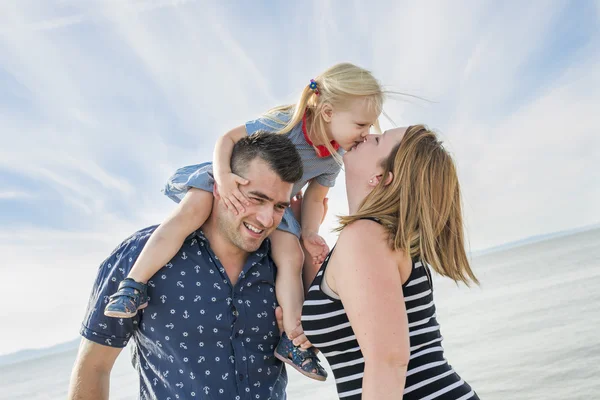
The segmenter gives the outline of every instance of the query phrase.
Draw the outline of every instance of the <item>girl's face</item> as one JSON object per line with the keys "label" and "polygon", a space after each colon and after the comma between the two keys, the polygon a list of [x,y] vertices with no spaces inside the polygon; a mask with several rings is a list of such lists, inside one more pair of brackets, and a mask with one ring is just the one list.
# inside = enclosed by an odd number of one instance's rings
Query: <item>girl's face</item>
{"label": "girl's face", "polygon": [[378,117],[379,113],[371,107],[369,107],[369,100],[365,97],[350,100],[349,107],[343,110],[337,110],[330,108],[324,111],[328,129],[327,135],[331,140],[335,140],[345,151],[349,151],[351,148],[364,141],[370,131],[370,127],[374,124]]}

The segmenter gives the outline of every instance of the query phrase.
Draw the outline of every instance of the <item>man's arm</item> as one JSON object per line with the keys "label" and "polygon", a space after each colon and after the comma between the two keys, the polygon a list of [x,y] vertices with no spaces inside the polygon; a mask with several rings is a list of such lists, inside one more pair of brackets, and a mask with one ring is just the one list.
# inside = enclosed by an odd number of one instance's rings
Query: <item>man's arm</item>
{"label": "man's arm", "polygon": [[110,374],[116,359],[122,349],[101,345],[82,338],[77,358],[74,365],[71,377],[68,400],[103,400],[109,398],[109,390]]}
{"label": "man's arm", "polygon": [[115,318],[104,316],[104,309],[111,295],[117,291],[119,283],[125,278],[156,227],[149,227],[136,232],[125,240],[113,250],[109,257],[104,260],[98,269],[80,331],[83,338],[80,345],[77,359],[73,368],[68,399],[72,400],[109,399],[109,383],[110,373],[117,357],[136,331],[142,318],[141,313],[131,318]]}

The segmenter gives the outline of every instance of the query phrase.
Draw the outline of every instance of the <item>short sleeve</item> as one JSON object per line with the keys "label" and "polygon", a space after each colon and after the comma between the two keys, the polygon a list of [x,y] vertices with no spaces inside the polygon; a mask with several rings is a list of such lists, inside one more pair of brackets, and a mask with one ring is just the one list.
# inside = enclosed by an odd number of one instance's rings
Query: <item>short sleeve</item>
{"label": "short sleeve", "polygon": [[263,130],[269,132],[276,132],[282,129],[285,125],[290,119],[290,115],[285,113],[278,113],[273,116],[273,120],[269,118],[263,116],[255,120],[249,121],[245,124],[246,130],[248,135],[251,135],[260,130]]}
{"label": "short sleeve", "polygon": [[315,180],[321,185],[327,187],[331,187],[335,186],[336,179],[339,174],[341,167],[340,166],[336,166],[334,167],[333,167],[328,171],[316,177]]}
{"label": "short sleeve", "polygon": [[121,348],[125,347],[137,328],[140,320],[140,313],[133,318],[116,318],[104,316],[104,309],[109,300],[109,296],[115,293],[121,280],[126,277],[146,242],[156,227],[151,227],[137,232],[119,245],[105,261],[99,267],[89,300],[80,332],[83,337],[96,343],[112,347]]}

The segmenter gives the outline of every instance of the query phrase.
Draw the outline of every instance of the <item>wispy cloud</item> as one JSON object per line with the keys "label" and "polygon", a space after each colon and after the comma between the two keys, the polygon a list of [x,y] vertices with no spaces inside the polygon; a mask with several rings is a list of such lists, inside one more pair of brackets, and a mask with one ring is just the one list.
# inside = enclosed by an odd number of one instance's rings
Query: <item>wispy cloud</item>
{"label": "wispy cloud", "polygon": [[28,193],[17,191],[0,191],[0,200],[5,199],[25,199],[33,197],[30,193]]}
{"label": "wispy cloud", "polygon": [[[386,110],[399,126],[422,122],[438,129],[456,158],[461,177],[471,248],[478,249],[537,234],[567,229],[600,221],[597,161],[600,91],[600,13],[600,2],[503,2],[468,0],[460,2],[364,2],[236,3],[185,1],[80,1],[71,0],[39,2],[0,2],[0,199],[0,237],[1,271],[11,278],[0,283],[0,303],[5,305],[17,286],[8,283],[38,277],[32,284],[39,295],[54,299],[58,287],[69,293],[52,304],[22,304],[23,312],[34,309],[40,319],[61,307],[61,314],[73,316],[48,341],[74,336],[96,266],[119,241],[134,230],[160,221],[174,205],[158,192],[175,167],[209,160],[216,137],[275,105],[290,102],[311,77],[337,61],[351,61],[371,69],[388,88],[434,99],[434,103],[400,98],[387,101]],[[37,340],[33,317],[18,320],[23,329],[0,342],[0,353],[28,345],[27,340]],[[344,175],[330,194],[330,212],[322,229],[326,233],[335,225],[335,214],[346,214]],[[0,305],[0,316],[10,323],[21,317]],[[331,245],[336,236],[324,233]]]}

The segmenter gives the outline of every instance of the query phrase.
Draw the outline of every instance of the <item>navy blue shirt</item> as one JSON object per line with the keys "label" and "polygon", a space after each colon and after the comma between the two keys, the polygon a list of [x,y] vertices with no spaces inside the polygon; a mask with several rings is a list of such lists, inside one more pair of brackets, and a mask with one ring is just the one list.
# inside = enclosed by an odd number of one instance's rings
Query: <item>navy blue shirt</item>
{"label": "navy blue shirt", "polygon": [[189,236],[175,257],[148,281],[149,306],[132,319],[107,318],[103,312],[109,296],[116,292],[119,282],[126,277],[156,226],[138,231],[118,246],[100,266],[80,334],[93,342],[113,347],[124,347],[132,337],[135,343],[132,361],[140,376],[140,399],[197,399],[251,400],[284,399],[287,380],[285,368],[272,354],[280,336],[273,309],[277,306],[275,294],[275,266],[270,258],[268,238],[259,250],[250,255],[235,286],[232,285],[222,265],[210,248],[208,241],[200,230]]}

